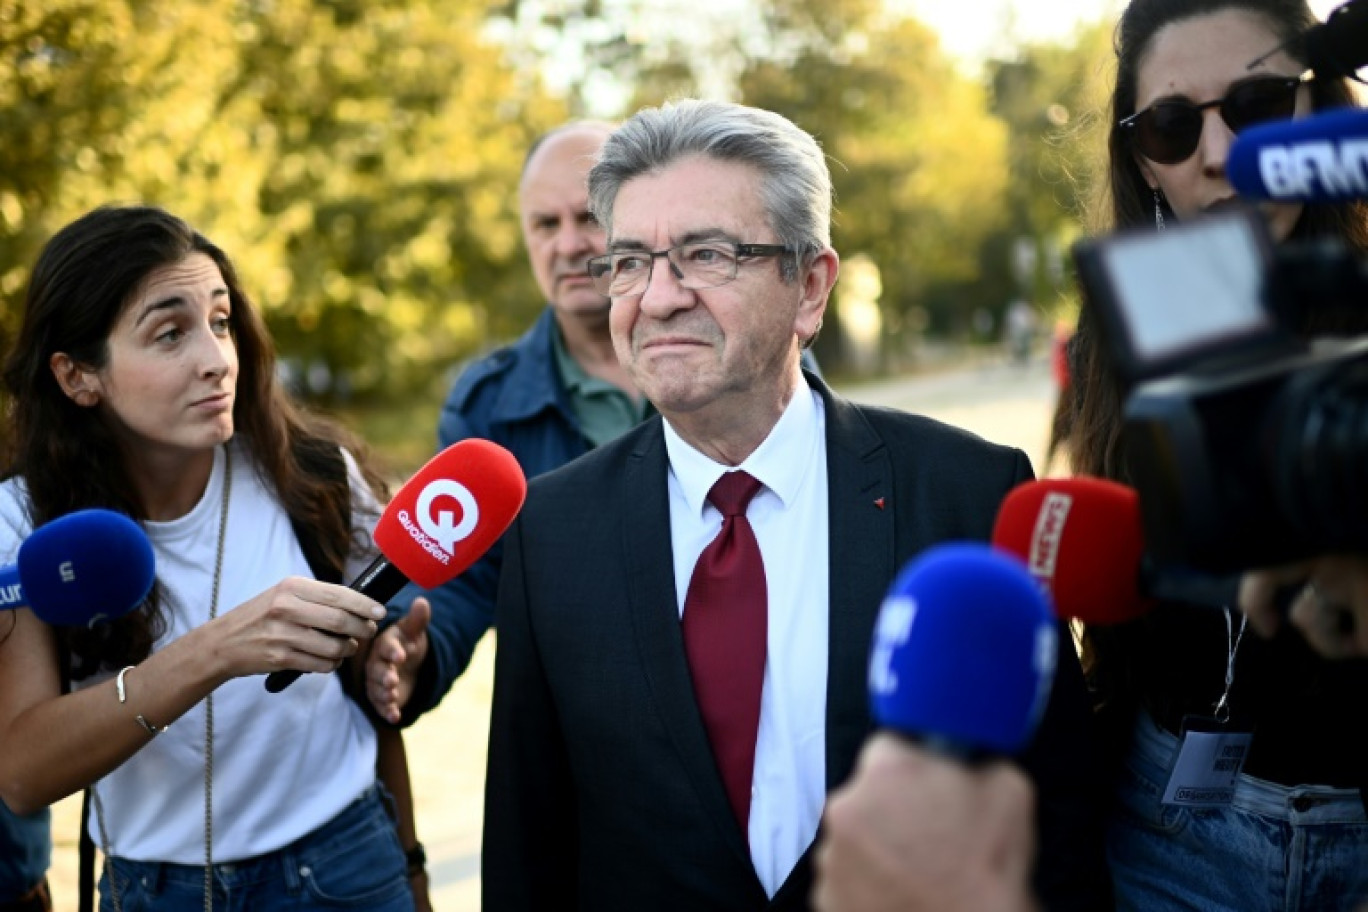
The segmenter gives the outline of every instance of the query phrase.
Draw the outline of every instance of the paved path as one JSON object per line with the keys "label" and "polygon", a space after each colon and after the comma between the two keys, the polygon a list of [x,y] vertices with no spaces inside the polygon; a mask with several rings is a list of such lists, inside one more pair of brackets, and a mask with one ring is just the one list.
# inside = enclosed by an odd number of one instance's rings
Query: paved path
{"label": "paved path", "polygon": [[[418,813],[419,832],[428,851],[435,912],[474,912],[479,909],[479,853],[484,763],[492,682],[494,638],[486,637],[477,650],[471,666],[439,707],[410,730],[409,749]],[[968,429],[988,439],[1023,448],[1040,471],[1055,392],[1045,363],[1038,361],[1026,366],[992,363],[938,375],[844,387],[841,392],[855,400],[921,412]],[[76,912],[76,839],[79,803],[78,795],[56,806],[54,820],[55,855],[53,877],[57,912]]]}

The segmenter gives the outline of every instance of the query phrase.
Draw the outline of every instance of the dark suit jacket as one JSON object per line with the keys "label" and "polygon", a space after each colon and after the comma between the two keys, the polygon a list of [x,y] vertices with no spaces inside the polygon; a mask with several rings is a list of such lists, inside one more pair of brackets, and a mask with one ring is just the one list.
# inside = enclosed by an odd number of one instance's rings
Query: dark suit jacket
{"label": "dark suit jacket", "polygon": [[[808,851],[773,900],[768,899],[751,865],[746,836],[732,814],[693,695],[678,613],[672,555],[668,514],[667,457],[661,420],[655,417],[618,440],[532,481],[522,513],[508,534],[497,612],[498,641],[486,790],[482,871],[484,910],[743,910],[807,908],[812,874]],[[850,404],[808,376],[825,401],[829,494],[830,618],[826,723],[826,776],[829,790],[847,779],[862,742],[871,730],[865,675],[874,622],[887,587],[904,562],[934,543],[950,539],[988,539],[1001,497],[1032,474],[1025,455],[919,416]],[[1097,794],[1090,793],[1094,757],[1088,734],[1089,714],[1076,656],[1061,636],[1060,674],[1028,768],[1037,782],[1042,842],[1037,887],[1052,908],[1102,908],[1106,886]]]}

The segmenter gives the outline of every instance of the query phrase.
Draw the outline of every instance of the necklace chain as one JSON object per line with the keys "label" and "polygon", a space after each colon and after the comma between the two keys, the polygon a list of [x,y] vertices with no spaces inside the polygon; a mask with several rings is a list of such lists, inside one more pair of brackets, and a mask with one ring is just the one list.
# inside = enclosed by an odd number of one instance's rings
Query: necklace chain
{"label": "necklace chain", "polygon": [[[205,872],[205,885],[204,896],[205,912],[212,912],[212,839],[213,827],[212,804],[213,740],[213,691],[206,696],[205,730],[204,823]],[[216,619],[224,554],[231,485],[231,453],[229,445],[224,444],[225,468],[215,564],[209,613],[209,621]]]}
{"label": "necklace chain", "polygon": [[[212,832],[213,708],[213,692],[205,697],[205,764],[204,787],[204,911],[212,912],[213,905]],[[209,616],[210,621],[216,618],[226,537],[226,530],[231,490],[231,451],[228,444],[224,446],[224,475]],[[91,785],[91,792],[101,839],[101,850],[107,860],[110,856],[110,843],[101,800],[96,785]],[[111,869],[109,876],[109,887],[115,912],[122,912],[118,886]]]}

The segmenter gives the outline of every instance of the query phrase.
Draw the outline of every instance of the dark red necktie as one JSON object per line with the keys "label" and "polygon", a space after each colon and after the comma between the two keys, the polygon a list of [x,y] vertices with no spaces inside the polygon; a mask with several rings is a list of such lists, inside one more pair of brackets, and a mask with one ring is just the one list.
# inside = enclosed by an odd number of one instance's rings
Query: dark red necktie
{"label": "dark red necktie", "polygon": [[753,530],[745,514],[749,502],[763,485],[743,471],[725,473],[710,490],[708,499],[724,516],[718,536],[701,552],[688,586],[683,615],[683,635],[696,698],[730,802],[743,831],[748,829],[752,779],[766,655],[767,617],[767,588],[761,553]]}

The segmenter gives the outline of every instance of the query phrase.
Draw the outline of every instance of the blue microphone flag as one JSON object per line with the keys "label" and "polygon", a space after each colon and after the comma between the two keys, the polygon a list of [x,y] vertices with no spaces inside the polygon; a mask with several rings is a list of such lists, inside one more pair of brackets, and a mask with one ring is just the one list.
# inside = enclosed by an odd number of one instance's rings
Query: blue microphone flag
{"label": "blue microphone flag", "polygon": [[1368,199],[1368,110],[1348,108],[1332,110],[1301,119],[1257,125],[1241,132],[1230,149],[1225,170],[1231,185],[1242,197],[1293,202],[1337,202]]}
{"label": "blue microphone flag", "polygon": [[156,577],[153,551],[143,529],[126,515],[103,509],[87,509],[68,514],[39,527],[19,546],[16,563],[0,569],[0,609],[30,607],[39,618],[51,625],[82,626],[122,616],[144,602]]}
{"label": "blue microphone flag", "polygon": [[878,724],[961,756],[1014,755],[1028,743],[1047,702],[1054,671],[1058,636],[1054,616],[1046,596],[1020,560],[979,543],[952,543],[931,548],[907,565],[896,578],[881,607],[871,657],[869,679],[873,716]]}

